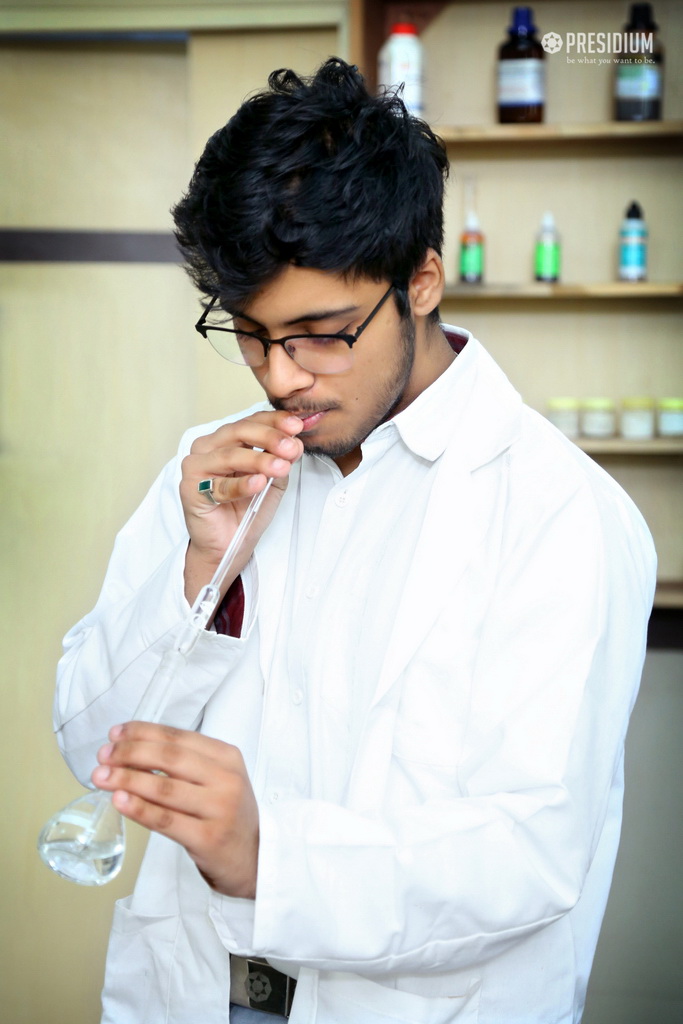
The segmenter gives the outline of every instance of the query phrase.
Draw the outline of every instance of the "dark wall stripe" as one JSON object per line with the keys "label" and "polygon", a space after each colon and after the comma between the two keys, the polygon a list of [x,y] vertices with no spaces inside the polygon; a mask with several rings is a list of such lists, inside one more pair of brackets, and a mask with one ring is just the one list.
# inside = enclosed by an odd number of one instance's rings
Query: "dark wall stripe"
{"label": "dark wall stripe", "polygon": [[655,608],[652,613],[649,624],[648,635],[648,648],[683,650],[683,610],[676,608]]}
{"label": "dark wall stripe", "polygon": [[105,30],[99,31],[66,30],[62,31],[0,31],[0,44],[7,46],[13,44],[20,45],[76,43],[87,43],[104,44],[117,43],[168,44],[186,44],[189,39],[189,33],[184,31],[137,31]]}
{"label": "dark wall stripe", "polygon": [[20,229],[0,229],[0,261],[43,262],[121,262],[180,263],[181,259],[173,234],[163,232],[120,232]]}

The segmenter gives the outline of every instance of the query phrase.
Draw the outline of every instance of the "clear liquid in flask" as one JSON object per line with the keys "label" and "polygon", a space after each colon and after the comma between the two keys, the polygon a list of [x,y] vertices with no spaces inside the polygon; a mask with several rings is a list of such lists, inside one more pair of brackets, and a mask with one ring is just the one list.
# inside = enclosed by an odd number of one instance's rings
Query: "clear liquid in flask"
{"label": "clear liquid in flask", "polygon": [[110,794],[99,791],[84,794],[64,808],[45,825],[38,840],[38,851],[44,862],[61,877],[81,885],[97,886],[106,884],[118,874],[122,866],[125,850],[124,820],[112,805]]}

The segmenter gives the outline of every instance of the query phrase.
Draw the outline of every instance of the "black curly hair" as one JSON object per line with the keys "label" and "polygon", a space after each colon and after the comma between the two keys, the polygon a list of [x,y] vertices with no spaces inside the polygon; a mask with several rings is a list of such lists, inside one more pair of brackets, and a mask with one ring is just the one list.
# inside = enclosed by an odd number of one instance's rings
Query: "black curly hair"
{"label": "black curly hair", "polygon": [[289,263],[397,284],[399,312],[406,314],[405,287],[431,247],[440,253],[443,241],[443,194],[449,166],[443,143],[423,121],[409,116],[399,94],[370,95],[357,68],[331,57],[308,79],[286,68],[271,73],[267,89],[246,100],[227,124],[210,138],[193,174],[188,191],[172,211],[179,244],[192,280],[206,296],[218,295],[225,309],[238,308]]}

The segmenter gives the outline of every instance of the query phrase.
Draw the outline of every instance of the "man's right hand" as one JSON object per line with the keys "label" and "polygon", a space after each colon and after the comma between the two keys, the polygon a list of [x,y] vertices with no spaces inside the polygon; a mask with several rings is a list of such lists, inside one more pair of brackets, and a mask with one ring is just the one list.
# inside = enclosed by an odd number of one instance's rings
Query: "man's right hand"
{"label": "man's right hand", "polygon": [[[291,467],[303,454],[303,443],[295,436],[303,429],[303,421],[285,412],[264,411],[225,425],[213,433],[196,439],[188,456],[183,460],[180,494],[190,540],[185,563],[185,596],[191,605],[199,591],[212,577],[253,496],[263,490],[269,477],[274,477],[274,482],[244,540],[225,585],[225,591],[243,569],[250,557],[256,543],[271,520],[287,485]],[[213,479],[213,495],[218,504],[213,504],[197,490],[199,481]]]}

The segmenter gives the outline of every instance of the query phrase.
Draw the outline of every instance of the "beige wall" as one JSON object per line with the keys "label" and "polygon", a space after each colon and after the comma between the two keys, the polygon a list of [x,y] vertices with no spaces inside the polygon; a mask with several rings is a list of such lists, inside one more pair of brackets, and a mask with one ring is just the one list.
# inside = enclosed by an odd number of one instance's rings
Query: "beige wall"
{"label": "beige wall", "polygon": [[[174,265],[107,263],[0,263],[0,542],[2,546],[3,706],[0,745],[3,792],[0,950],[3,1018],[15,1024],[96,1024],[105,952],[113,901],[131,890],[144,841],[142,830],[133,833],[122,877],[103,889],[82,888],[63,881],[42,865],[34,849],[43,821],[82,791],[63,764],[52,736],[50,718],[55,669],[63,633],[93,605],[115,533],[135,507],[188,425],[238,409],[248,400],[249,385],[203,345],[192,328],[200,307],[183,272]],[[0,54],[0,118],[4,143],[0,155],[0,226],[166,232],[170,228],[169,207],[179,198],[207,134],[226,121],[247,92],[264,84],[268,72],[285,62],[308,72],[336,47],[336,33],[324,30],[202,35],[185,47],[83,46],[5,47]]]}
{"label": "beige wall", "polygon": [[0,208],[4,227],[87,228],[142,230],[169,230],[168,207],[186,182],[190,167],[187,152],[187,78],[184,46],[159,45],[152,48],[120,43],[115,47],[92,43],[87,47],[66,44],[37,46],[19,45],[3,48],[2,60],[3,98],[2,108],[3,174]]}

